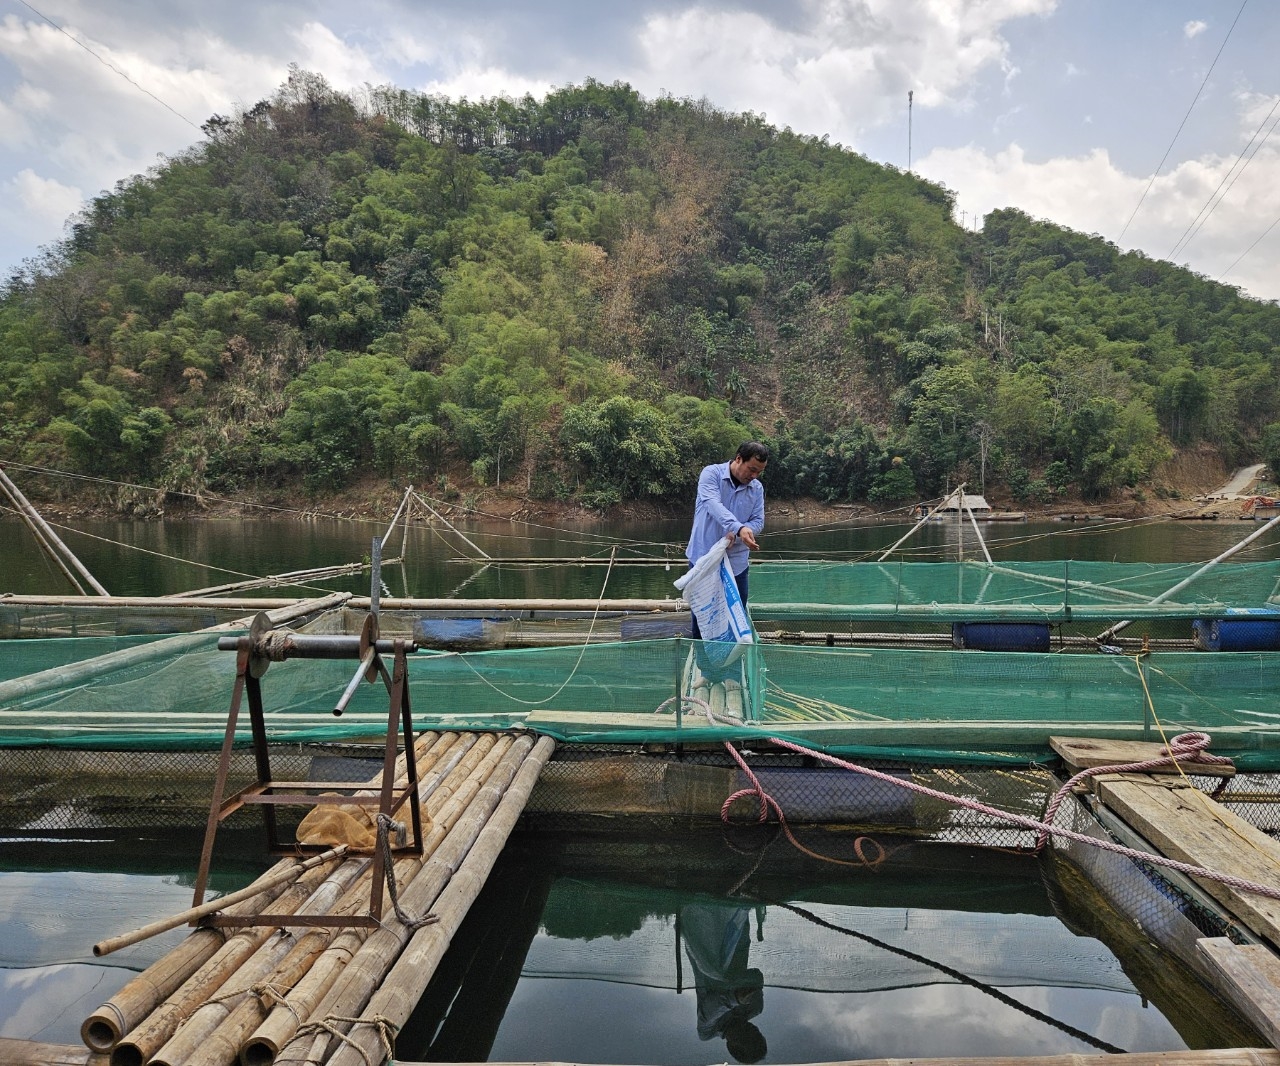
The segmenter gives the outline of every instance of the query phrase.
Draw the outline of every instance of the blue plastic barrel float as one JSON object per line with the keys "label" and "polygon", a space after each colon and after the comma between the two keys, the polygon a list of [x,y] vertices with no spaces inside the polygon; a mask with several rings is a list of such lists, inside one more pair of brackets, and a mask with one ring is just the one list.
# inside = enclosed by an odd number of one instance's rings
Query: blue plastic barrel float
{"label": "blue plastic barrel float", "polygon": [[1197,618],[1192,621],[1193,643],[1197,649],[1208,651],[1264,651],[1280,650],[1280,614],[1270,609],[1233,609],[1230,617],[1218,618]]}
{"label": "blue plastic barrel float", "polygon": [[1033,651],[1046,652],[1050,650],[1050,626],[1046,623],[1010,622],[953,622],[952,627],[953,646],[960,649],[995,651]]}

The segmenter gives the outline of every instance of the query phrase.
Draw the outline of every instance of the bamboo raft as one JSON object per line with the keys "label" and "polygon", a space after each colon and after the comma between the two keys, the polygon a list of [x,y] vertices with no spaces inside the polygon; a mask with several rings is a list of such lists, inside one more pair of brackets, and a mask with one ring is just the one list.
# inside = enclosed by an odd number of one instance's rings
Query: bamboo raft
{"label": "bamboo raft", "polygon": [[[213,1066],[361,1062],[362,1053],[379,1062],[388,1056],[391,1035],[408,1018],[500,853],[555,745],[551,739],[528,736],[427,732],[415,742],[423,831],[423,855],[405,855],[394,862],[395,895],[381,885],[388,902],[379,928],[352,925],[197,927],[180,945],[127,984],[86,1019],[81,1029],[87,1061],[115,1066]],[[371,855],[340,850],[325,861],[282,860],[222,913],[243,918],[262,913],[303,916],[354,916],[369,907]],[[66,1062],[76,1057],[33,1047],[24,1052],[0,1049],[0,1062]],[[150,928],[100,943],[94,954],[102,954],[159,930]],[[403,783],[406,768],[403,754],[396,769]]]}

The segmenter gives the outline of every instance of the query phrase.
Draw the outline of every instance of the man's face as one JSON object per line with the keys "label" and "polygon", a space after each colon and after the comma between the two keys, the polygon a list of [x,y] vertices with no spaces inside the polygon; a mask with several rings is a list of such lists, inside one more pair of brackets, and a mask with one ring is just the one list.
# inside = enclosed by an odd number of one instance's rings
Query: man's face
{"label": "man's face", "polygon": [[747,484],[759,478],[766,468],[767,461],[756,458],[746,459],[736,456],[729,466],[734,477],[739,483]]}

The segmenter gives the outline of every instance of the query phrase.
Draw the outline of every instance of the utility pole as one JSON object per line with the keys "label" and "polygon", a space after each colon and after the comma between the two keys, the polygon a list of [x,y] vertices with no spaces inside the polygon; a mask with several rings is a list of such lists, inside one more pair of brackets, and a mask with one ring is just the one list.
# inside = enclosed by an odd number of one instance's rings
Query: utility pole
{"label": "utility pole", "polygon": [[908,95],[908,165],[907,172],[912,173],[912,120],[913,98],[913,90],[909,90]]}

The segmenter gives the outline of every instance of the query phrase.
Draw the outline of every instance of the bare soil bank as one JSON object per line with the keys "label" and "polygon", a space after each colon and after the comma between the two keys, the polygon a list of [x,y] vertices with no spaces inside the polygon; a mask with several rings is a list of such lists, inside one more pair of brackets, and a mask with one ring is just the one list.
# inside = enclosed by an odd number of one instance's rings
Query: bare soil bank
{"label": "bare soil bank", "polygon": [[[46,518],[216,519],[237,517],[300,516],[388,521],[399,505],[405,488],[371,478],[330,495],[314,496],[298,490],[278,489],[253,493],[233,500],[217,496],[194,497],[134,486],[109,486],[29,475],[14,471],[12,476]],[[1204,514],[1214,509],[1224,517],[1235,517],[1240,505],[1230,502],[1200,503],[1193,498],[1213,493],[1232,475],[1213,451],[1183,452],[1162,467],[1148,487],[1123,489],[1098,502],[1065,495],[1043,504],[1019,503],[995,487],[985,494],[995,511],[1023,511],[1030,520],[1049,520],[1066,516],[1133,518]],[[545,522],[551,524],[630,520],[684,519],[690,514],[693,502],[665,503],[634,501],[620,504],[604,512],[589,510],[567,501],[530,499],[516,491],[463,485],[443,495],[426,489],[420,492],[445,517]],[[867,503],[831,504],[809,499],[768,499],[768,516],[785,524],[880,520],[907,521],[915,500],[896,505]]]}

